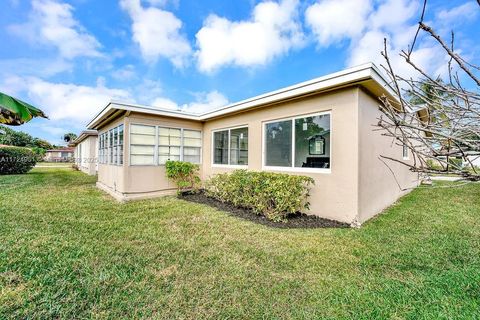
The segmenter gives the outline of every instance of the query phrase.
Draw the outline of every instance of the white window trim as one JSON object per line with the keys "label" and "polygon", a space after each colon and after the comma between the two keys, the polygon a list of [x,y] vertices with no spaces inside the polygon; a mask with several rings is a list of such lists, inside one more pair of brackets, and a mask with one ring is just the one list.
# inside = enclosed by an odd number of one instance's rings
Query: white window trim
{"label": "white window trim", "polygon": [[[246,165],[234,165],[230,164],[231,151],[230,146],[230,131],[236,129],[246,128],[249,129],[248,125],[242,125],[238,126],[215,129],[211,131],[211,167],[218,168],[222,168],[243,169],[248,169],[248,164]],[[215,164],[214,161],[214,154],[215,150],[214,141],[214,133],[218,132],[222,132],[223,131],[228,131],[228,141],[227,160],[228,164]],[[247,160],[249,163],[249,155],[247,155]]]}
{"label": "white window trim", "polygon": [[[125,126],[123,123],[113,128],[108,129],[98,135],[98,163],[101,164],[117,166],[122,166],[124,165],[119,163],[121,158],[119,150],[121,146],[121,148],[124,153],[125,137]],[[115,135],[115,131],[117,134],[117,140],[113,142],[112,147],[110,147],[110,131],[114,132],[113,133],[113,138]],[[120,137],[119,130],[120,126],[123,126],[123,144],[119,146]],[[113,158],[113,151],[116,150],[116,154],[112,163],[111,159]],[[107,151],[111,149],[111,153]]]}
{"label": "white window trim", "polygon": [[[152,166],[164,167],[166,164],[159,164],[159,155],[158,151],[159,147],[159,138],[158,134],[159,132],[159,128],[179,129],[181,130],[180,161],[183,161],[184,155],[183,156],[184,138],[184,130],[195,131],[200,132],[200,147],[198,147],[200,150],[200,161],[197,165],[201,165],[203,161],[203,131],[198,129],[192,128],[185,128],[173,126],[165,125],[154,125],[142,123],[129,123],[128,140],[128,166],[141,167],[154,167]],[[131,125],[135,125],[155,127],[154,164],[131,164],[131,138],[130,140],[131,132]]]}
{"label": "white window trim", "polygon": [[[295,120],[310,117],[322,115],[330,115],[330,132],[333,133],[332,124],[332,113],[330,109],[329,111],[325,111],[307,114],[298,115],[298,116],[275,119],[262,122],[262,170],[269,171],[297,172],[312,173],[330,174],[332,171],[332,161],[330,160],[330,164],[330,168],[307,168],[295,167]],[[266,161],[266,125],[272,123],[280,122],[283,121],[291,121],[292,125],[292,167],[274,166],[269,166],[265,165]],[[330,133],[330,159],[332,158],[332,139]]]}

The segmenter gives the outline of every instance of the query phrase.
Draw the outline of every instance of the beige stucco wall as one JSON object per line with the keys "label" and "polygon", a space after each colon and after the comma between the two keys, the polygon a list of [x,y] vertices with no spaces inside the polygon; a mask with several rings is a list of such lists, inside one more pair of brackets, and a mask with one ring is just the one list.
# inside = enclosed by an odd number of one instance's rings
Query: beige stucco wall
{"label": "beige stucco wall", "polygon": [[[175,185],[166,179],[164,166],[131,166],[129,159],[129,140],[130,124],[142,124],[202,130],[203,142],[202,153],[201,176],[203,180],[217,173],[234,170],[234,167],[222,167],[212,166],[212,131],[241,126],[248,126],[248,170],[269,170],[262,167],[263,139],[263,127],[265,122],[329,111],[331,115],[331,168],[329,172],[309,172],[298,168],[280,172],[305,175],[314,178],[315,184],[311,191],[309,214],[350,223],[355,222],[362,223],[392,203],[405,192],[398,188],[397,183],[387,167],[378,158],[380,154],[402,158],[402,147],[392,146],[390,139],[373,130],[380,112],[376,100],[357,87],[342,89],[244,112],[203,122],[135,113],[123,115],[99,129],[99,134],[124,123],[124,166],[98,164],[99,187],[124,200],[151,197],[174,193]],[[395,172],[402,187],[411,187],[417,184],[416,176],[401,165],[393,163],[389,166]]]}
{"label": "beige stucco wall", "polygon": [[[105,164],[99,163],[98,166],[98,181],[97,185],[100,185],[103,189],[120,198],[122,193],[126,190],[125,184],[126,166]],[[109,130],[122,124],[126,127],[125,122],[125,118],[122,116],[110,122],[104,126],[98,129],[98,134],[99,136],[103,133]],[[124,152],[124,163],[126,157]],[[127,134],[125,133],[124,137],[126,138]]]}
{"label": "beige stucco wall", "polygon": [[[418,175],[410,171],[406,166],[394,161],[384,159],[385,163],[380,160],[380,156],[384,156],[389,157],[403,161],[402,147],[393,142],[393,139],[382,135],[384,131],[378,131],[378,127],[375,127],[381,114],[379,107],[379,101],[366,93],[362,90],[359,90],[359,206],[359,217],[358,222],[362,223],[380,212],[414,187],[418,185]],[[406,162],[413,163],[411,155]]]}
{"label": "beige stucco wall", "polygon": [[129,140],[130,124],[140,124],[162,126],[177,128],[202,130],[203,125],[201,122],[165,117],[146,115],[138,113],[133,113],[125,118],[125,169],[125,177],[123,193],[130,198],[140,198],[155,195],[170,194],[176,189],[176,185],[168,180],[165,175],[165,166],[146,166],[130,165],[130,159],[128,159],[129,149]]}
{"label": "beige stucco wall", "polygon": [[95,175],[97,172],[98,147],[97,142],[98,141],[97,136],[87,136],[83,141],[76,145],[74,159],[75,157],[75,162],[79,169],[83,172],[90,175]]}
{"label": "beige stucco wall", "polygon": [[262,170],[262,158],[263,124],[267,121],[310,114],[325,111],[331,111],[331,173],[323,173],[280,171],[285,173],[306,175],[315,179],[315,185],[311,191],[309,213],[336,220],[350,222],[354,220],[357,214],[358,194],[357,190],[358,178],[357,165],[358,161],[357,92],[355,87],[301,99],[222,118],[206,122],[203,131],[204,148],[203,153],[203,179],[217,173],[228,171],[233,169],[212,167],[212,130],[244,125],[248,125],[249,130],[248,135],[248,170]]}

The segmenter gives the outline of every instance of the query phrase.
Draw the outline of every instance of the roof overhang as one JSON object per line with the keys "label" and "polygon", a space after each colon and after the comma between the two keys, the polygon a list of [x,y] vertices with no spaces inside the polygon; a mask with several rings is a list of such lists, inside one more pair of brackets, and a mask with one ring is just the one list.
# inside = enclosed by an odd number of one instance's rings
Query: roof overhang
{"label": "roof overhang", "polygon": [[154,115],[178,118],[199,121],[204,121],[251,109],[273,104],[327,91],[356,85],[360,85],[373,94],[379,96],[383,94],[396,101],[395,92],[378,68],[372,63],[368,63],[359,66],[350,68],[334,73],[270,92],[238,102],[201,114],[197,114],[174,110],[113,101],[107,104],[93,119],[87,126],[88,129],[97,129],[106,121],[111,118],[120,111],[144,113]]}
{"label": "roof overhang", "polygon": [[85,130],[80,133],[80,134],[76,139],[69,144],[69,146],[76,146],[87,138],[91,136],[98,136],[98,131],[96,130]]}

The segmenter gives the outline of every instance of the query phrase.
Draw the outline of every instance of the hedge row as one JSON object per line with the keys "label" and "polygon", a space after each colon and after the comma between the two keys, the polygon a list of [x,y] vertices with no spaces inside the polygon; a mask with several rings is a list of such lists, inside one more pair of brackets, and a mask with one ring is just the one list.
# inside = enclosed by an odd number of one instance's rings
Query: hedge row
{"label": "hedge row", "polygon": [[309,204],[308,199],[310,186],[314,184],[314,180],[310,177],[267,172],[261,172],[242,170],[236,170],[231,173],[218,174],[211,178],[205,182],[205,194],[220,201],[230,203],[236,206],[251,209],[258,214],[262,214],[272,221],[285,221],[288,215],[303,211],[309,208]]}
{"label": "hedge row", "polygon": [[36,162],[36,156],[30,149],[22,147],[0,147],[0,175],[11,174],[23,174],[29,171],[35,166]]}

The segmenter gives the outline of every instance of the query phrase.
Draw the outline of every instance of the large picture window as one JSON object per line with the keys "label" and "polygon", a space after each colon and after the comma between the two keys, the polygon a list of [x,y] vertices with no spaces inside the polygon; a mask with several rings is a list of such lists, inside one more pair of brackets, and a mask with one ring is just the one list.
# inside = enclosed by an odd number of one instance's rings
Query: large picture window
{"label": "large picture window", "polygon": [[248,165],[248,127],[243,127],[239,128],[236,128],[213,132],[213,153],[213,164],[222,165],[237,165],[244,166]]}
{"label": "large picture window", "polygon": [[331,143],[330,134],[330,113],[314,115],[304,117],[300,117],[274,122],[265,123],[265,166],[275,167],[308,168],[318,168],[329,169],[331,165],[330,150]]}
{"label": "large picture window", "polygon": [[131,165],[163,165],[169,160],[175,160],[186,161],[198,164],[201,162],[201,156],[202,136],[201,131],[179,128],[172,128],[160,126],[155,126],[139,125],[131,124],[131,131],[130,154]]}

